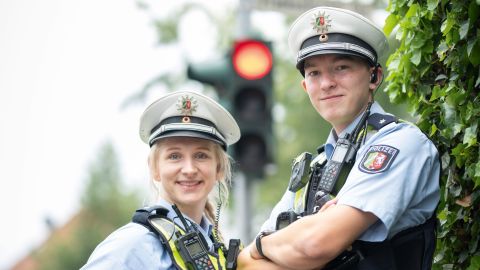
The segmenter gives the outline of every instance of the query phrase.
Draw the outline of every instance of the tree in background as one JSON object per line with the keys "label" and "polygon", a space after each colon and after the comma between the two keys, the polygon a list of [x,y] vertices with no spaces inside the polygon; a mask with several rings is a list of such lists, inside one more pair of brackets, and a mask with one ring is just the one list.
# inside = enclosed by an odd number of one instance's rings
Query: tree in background
{"label": "tree in background", "polygon": [[384,30],[388,34],[396,29],[396,37],[400,43],[398,48],[388,60],[389,75],[387,79],[388,85],[386,89],[392,101],[407,103],[411,112],[418,117],[417,125],[435,141],[440,153],[442,165],[441,188],[441,200],[437,212],[440,221],[434,269],[480,269],[480,252],[479,248],[480,226],[479,200],[480,168],[478,137],[480,116],[479,96],[480,76],[479,70],[480,58],[480,0],[435,0],[419,1],[391,0],[388,9],[392,13],[387,19]]}
{"label": "tree in background", "polygon": [[[300,82],[301,76],[294,66],[294,60],[285,54],[287,43],[286,39],[270,40],[273,46],[274,60],[274,91],[273,95],[275,104],[274,108],[275,159],[276,169],[271,172],[264,181],[259,182],[255,191],[263,196],[255,196],[259,204],[255,203],[257,213],[262,213],[258,220],[262,220],[270,211],[273,204],[278,201],[287,187],[291,172],[292,160],[301,153],[307,151],[315,154],[318,146],[324,142],[330,130],[330,125],[321,118],[311,105],[307,94],[302,90]],[[181,4],[166,16],[152,16],[153,25],[157,33],[159,46],[178,45],[179,41],[179,24],[193,12],[201,12],[205,13],[212,26],[212,31],[216,32],[218,54],[225,52],[229,49],[234,39],[235,19],[235,7],[224,8],[221,14],[212,13],[204,6],[188,2]],[[147,83],[145,87],[128,99],[125,104],[135,101],[144,101],[148,93],[156,86],[162,85],[168,89],[175,89],[184,88],[187,81],[185,69],[178,73],[161,74]],[[292,11],[291,7],[283,9],[275,4],[277,13],[285,18],[284,23],[274,27],[281,27],[286,34],[290,25],[297,16],[308,8],[304,7],[299,8],[294,2],[284,4],[297,8]],[[336,1],[327,1],[323,3],[334,6],[350,8],[354,7],[362,10],[362,13],[369,13],[376,9],[384,9],[386,5],[383,0],[373,1],[368,6],[353,0],[347,3],[343,3]],[[407,117],[402,106],[394,106],[389,102],[388,97],[380,88],[375,98],[389,111],[403,118]],[[268,33],[261,32],[261,25],[251,23],[251,37],[267,39]],[[148,15],[158,3],[154,1],[140,0],[138,4]],[[255,10],[251,13],[253,18],[255,12],[271,12],[266,5],[268,1],[256,3],[264,10]],[[185,59],[185,66],[189,59]]]}
{"label": "tree in background", "polygon": [[107,142],[100,149],[96,159],[91,165],[86,187],[82,199],[82,209],[64,226],[54,231],[51,236],[41,248],[33,253],[38,269],[51,270],[78,269],[84,264],[95,247],[109,234],[114,230],[129,221],[134,211],[139,205],[139,200],[133,191],[126,192],[122,184],[117,156],[112,144]]}

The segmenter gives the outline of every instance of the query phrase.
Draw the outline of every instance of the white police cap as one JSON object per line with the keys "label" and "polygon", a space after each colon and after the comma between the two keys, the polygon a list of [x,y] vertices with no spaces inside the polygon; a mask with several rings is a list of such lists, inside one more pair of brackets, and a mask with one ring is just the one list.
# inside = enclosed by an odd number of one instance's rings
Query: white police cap
{"label": "white police cap", "polygon": [[378,59],[383,57],[388,50],[388,43],[383,31],[376,26],[369,20],[361,15],[352,11],[333,7],[317,7],[311,9],[299,16],[290,28],[288,39],[289,46],[295,56],[297,54],[297,62],[296,66],[303,74],[304,66],[304,60],[311,56],[323,54],[345,54],[359,56],[365,59],[374,67],[378,62]]}
{"label": "white police cap", "polygon": [[214,100],[200,93],[191,91],[178,91],[166,95],[160,98],[147,107],[141,117],[139,131],[142,141],[152,146],[157,141],[162,138],[173,137],[193,137],[211,140],[220,144],[225,150],[227,146],[239,141],[240,136],[240,130],[235,120],[230,113]]}

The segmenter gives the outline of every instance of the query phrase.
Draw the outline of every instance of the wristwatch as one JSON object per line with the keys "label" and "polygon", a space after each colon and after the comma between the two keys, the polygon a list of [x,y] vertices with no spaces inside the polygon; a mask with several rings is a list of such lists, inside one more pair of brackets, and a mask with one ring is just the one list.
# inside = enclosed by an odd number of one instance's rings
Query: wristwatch
{"label": "wristwatch", "polygon": [[275,232],[276,231],[261,231],[257,236],[255,240],[256,247],[260,256],[264,258],[265,259],[269,260],[264,254],[262,249],[261,240],[263,237],[271,234]]}

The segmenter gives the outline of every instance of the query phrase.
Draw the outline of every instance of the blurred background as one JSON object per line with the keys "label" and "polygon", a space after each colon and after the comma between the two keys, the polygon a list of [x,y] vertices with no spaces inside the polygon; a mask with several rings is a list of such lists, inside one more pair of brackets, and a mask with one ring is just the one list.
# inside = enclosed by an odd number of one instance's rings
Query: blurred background
{"label": "blurred background", "polygon": [[[262,136],[267,157],[253,173],[242,173],[249,158],[237,164],[238,176],[232,186],[232,201],[220,219],[227,238],[239,237],[249,242],[287,187],[293,158],[305,151],[313,153],[326,138],[329,128],[313,109],[300,86],[301,75],[294,69],[294,57],[287,48],[288,27],[297,16],[313,6],[324,5],[343,7],[358,11],[382,26],[386,17],[386,0],[301,1],[261,0],[190,1],[74,0],[0,0],[0,212],[2,216],[0,231],[0,269],[77,269],[84,264],[95,246],[116,228],[128,222],[134,210],[150,202],[149,179],[146,161],[149,148],[141,142],[138,135],[138,120],[144,108],[161,95],[173,90],[188,89],[203,92],[221,102],[235,114],[235,101],[231,91],[240,91],[234,81],[217,80],[209,81],[200,74],[219,63],[228,62],[237,41],[252,38],[266,43],[273,57],[268,82],[262,82],[262,93],[267,97],[266,124],[272,129]],[[391,106],[385,94],[380,90],[376,98],[386,109],[398,114],[402,108]],[[225,74],[229,69],[213,73],[213,79]]]}

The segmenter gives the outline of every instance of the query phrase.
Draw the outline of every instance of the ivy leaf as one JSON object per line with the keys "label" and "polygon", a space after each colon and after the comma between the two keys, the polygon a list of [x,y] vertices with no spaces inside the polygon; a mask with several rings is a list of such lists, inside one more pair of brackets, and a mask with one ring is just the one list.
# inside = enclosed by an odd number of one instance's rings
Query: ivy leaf
{"label": "ivy leaf", "polygon": [[477,77],[477,79],[475,83],[475,87],[478,87],[480,84],[480,70],[479,68],[479,73]]}
{"label": "ivy leaf", "polygon": [[[480,255],[475,255],[477,256],[473,256],[470,260],[470,264],[468,268],[466,269],[469,270],[475,270],[480,269]],[[479,0],[477,0],[478,3]]]}
{"label": "ivy leaf", "polygon": [[434,124],[432,124],[429,135],[431,137],[435,134],[438,129],[436,125]]}
{"label": "ivy leaf", "polygon": [[474,66],[478,66],[479,63],[480,65],[480,45],[477,39],[473,39],[468,42],[467,49],[468,57],[470,61]]}
{"label": "ivy leaf", "polygon": [[415,50],[413,55],[410,59],[411,61],[414,65],[418,66],[419,62],[420,64],[421,58],[421,51],[419,50]]}
{"label": "ivy leaf", "polygon": [[386,36],[389,36],[397,24],[398,22],[397,16],[395,14],[391,13],[386,19],[385,21],[385,25],[383,29]]}
{"label": "ivy leaf", "polygon": [[466,21],[461,25],[459,33],[460,35],[460,39],[464,39],[467,35],[468,34],[469,26],[470,24],[468,19],[467,21]]}
{"label": "ivy leaf", "polygon": [[475,171],[474,175],[475,183],[475,187],[476,189],[479,185],[480,187],[480,161],[478,161],[475,165]]}
{"label": "ivy leaf", "polygon": [[476,122],[475,124],[465,129],[463,141],[463,143],[468,145],[467,148],[476,144],[477,140],[476,135],[477,137],[477,128],[478,124]]}
{"label": "ivy leaf", "polygon": [[439,1],[440,0],[428,0],[427,3],[427,8],[430,12],[431,11],[435,10],[438,5]]}
{"label": "ivy leaf", "polygon": [[434,101],[440,97],[443,96],[442,88],[441,88],[437,85],[435,85],[432,90],[432,94],[429,100],[430,102]]}
{"label": "ivy leaf", "polygon": [[480,12],[480,6],[479,8],[480,2],[480,0],[477,0],[476,3],[476,4],[472,1],[471,1],[469,6],[468,11],[469,18],[472,22],[477,20]]}
{"label": "ivy leaf", "polygon": [[447,19],[443,21],[443,22],[440,29],[444,36],[445,36],[450,32],[451,28],[455,25],[455,21],[450,14],[447,14]]}
{"label": "ivy leaf", "polygon": [[416,17],[417,12],[419,5],[417,4],[412,4],[409,9],[405,15],[406,20],[407,19],[412,17]]}

